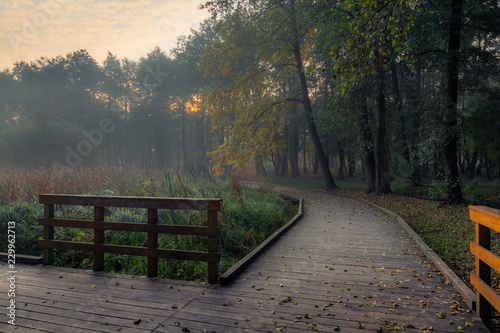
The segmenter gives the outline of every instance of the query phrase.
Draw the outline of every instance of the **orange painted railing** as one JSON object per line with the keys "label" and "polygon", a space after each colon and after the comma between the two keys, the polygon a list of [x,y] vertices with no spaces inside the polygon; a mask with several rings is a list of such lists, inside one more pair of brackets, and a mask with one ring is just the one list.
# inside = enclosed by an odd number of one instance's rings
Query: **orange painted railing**
{"label": "orange painted railing", "polygon": [[475,287],[477,292],[476,307],[476,313],[482,318],[485,323],[490,323],[492,314],[492,306],[498,311],[500,311],[500,296],[495,290],[491,288],[491,268],[500,273],[500,257],[490,251],[491,243],[491,229],[500,233],[500,210],[482,206],[469,206],[470,219],[475,222],[475,241],[471,241],[470,247],[471,251],[476,257],[476,268],[475,272],[471,272],[471,284]]}

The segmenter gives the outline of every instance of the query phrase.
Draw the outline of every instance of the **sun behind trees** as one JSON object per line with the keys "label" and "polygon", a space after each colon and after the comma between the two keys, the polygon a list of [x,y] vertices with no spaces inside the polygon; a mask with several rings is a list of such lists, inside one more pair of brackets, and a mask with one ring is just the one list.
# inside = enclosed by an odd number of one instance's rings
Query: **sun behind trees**
{"label": "sun behind trees", "polygon": [[[0,72],[0,162],[3,167],[93,166],[163,168],[198,172],[211,169],[216,175],[230,175],[248,167],[262,176],[269,175],[298,177],[306,173],[322,173],[325,189],[334,189],[345,176],[366,179],[368,192],[383,194],[392,193],[391,182],[395,177],[407,179],[414,187],[434,179],[447,188],[448,202],[462,202],[460,176],[472,178],[480,174],[491,180],[500,174],[500,93],[498,57],[499,8],[497,2],[448,0],[439,3],[407,1],[328,1],[269,0],[265,1],[211,1],[202,6],[202,10],[209,10],[212,16],[188,35],[179,37],[177,46],[168,54],[158,46],[138,60],[120,59],[110,52],[100,64],[84,49],[61,56],[15,63],[13,68]],[[91,141],[86,133],[97,133],[103,120],[114,130],[102,133],[102,140]]]}

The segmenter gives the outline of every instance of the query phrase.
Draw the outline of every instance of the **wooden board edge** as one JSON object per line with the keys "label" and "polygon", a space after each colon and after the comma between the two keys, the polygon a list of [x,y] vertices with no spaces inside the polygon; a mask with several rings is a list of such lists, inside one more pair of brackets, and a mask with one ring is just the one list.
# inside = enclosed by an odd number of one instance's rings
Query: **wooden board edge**
{"label": "wooden board edge", "polygon": [[257,247],[225,272],[219,277],[219,285],[227,285],[236,278],[239,273],[240,273],[262,253],[287,231],[298,221],[302,218],[303,214],[303,199],[298,199],[299,203],[298,211],[296,215],[286,224],[276,231]]}
{"label": "wooden board edge", "polygon": [[[15,257],[16,264],[20,264],[37,265],[42,264],[43,260],[43,256],[36,256],[20,254],[16,254]],[[9,254],[4,252],[0,252],[0,261],[8,261],[9,258]]]}

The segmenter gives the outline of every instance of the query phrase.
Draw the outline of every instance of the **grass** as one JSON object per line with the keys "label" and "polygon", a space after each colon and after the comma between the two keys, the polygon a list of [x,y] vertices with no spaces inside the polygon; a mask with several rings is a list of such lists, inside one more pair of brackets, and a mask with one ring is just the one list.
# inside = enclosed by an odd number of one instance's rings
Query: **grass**
{"label": "grass", "polygon": [[[219,268],[224,272],[289,220],[294,213],[289,203],[274,193],[263,190],[247,190],[239,186],[238,181],[225,184],[218,182],[207,174],[202,177],[193,172],[188,178],[166,171],[107,169],[64,169],[62,170],[13,170],[0,172],[0,187],[8,189],[0,199],[2,203],[0,207],[0,251],[6,251],[6,230],[9,221],[16,221],[16,253],[21,254],[40,255],[41,251],[36,242],[43,235],[43,229],[38,224],[38,216],[42,215],[42,207],[37,202],[37,193],[71,193],[101,195],[121,195],[208,198],[222,198],[223,202],[219,217],[219,225],[221,229],[221,246],[222,256]],[[159,259],[159,276],[185,280],[207,280],[207,264],[203,262]],[[146,258],[131,256],[105,254],[105,271],[129,274],[146,275]],[[207,213],[195,211],[159,210],[159,223],[173,224],[206,225]],[[160,248],[206,251],[206,240],[195,236],[169,235],[161,234],[159,238]],[[93,265],[92,254],[72,251],[56,251],[55,265],[76,268],[91,269]],[[109,244],[144,246],[147,241],[145,233],[105,231],[105,242]],[[106,208],[106,221],[143,222],[147,220],[146,210],[115,208]],[[55,239],[85,242],[92,242],[93,234],[92,230],[68,228],[55,228]],[[56,206],[55,215],[59,217],[78,219],[93,219],[93,207],[71,206]]]}

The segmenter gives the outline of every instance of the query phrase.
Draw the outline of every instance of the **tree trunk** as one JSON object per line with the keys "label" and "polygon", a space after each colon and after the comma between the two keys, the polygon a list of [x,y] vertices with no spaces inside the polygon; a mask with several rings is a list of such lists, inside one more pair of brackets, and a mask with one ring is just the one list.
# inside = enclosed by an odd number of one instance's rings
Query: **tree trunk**
{"label": "tree trunk", "polygon": [[281,161],[279,161],[279,166],[280,170],[279,175],[281,177],[286,177],[288,173],[288,159],[286,149],[281,156]]}
{"label": "tree trunk", "polygon": [[325,186],[326,190],[334,190],[337,186],[330,171],[326,157],[319,136],[314,119],[306,80],[304,71],[300,48],[300,39],[297,27],[297,23],[295,17],[295,0],[291,0],[291,5],[292,9],[291,14],[291,22],[294,36],[293,47],[293,52],[296,64],[297,74],[299,77],[303,104],[305,109],[305,115],[309,132],[318,158],[318,162],[325,182]]}
{"label": "tree trunk", "polygon": [[473,152],[471,159],[468,162],[468,175],[469,179],[473,179],[476,177],[477,171],[476,169],[478,160],[478,151],[476,148]]}
{"label": "tree trunk", "polygon": [[400,91],[399,86],[399,82],[397,69],[396,65],[391,71],[392,80],[393,92],[395,96],[398,110],[398,116],[400,124],[400,129],[398,132],[400,135],[400,140],[402,144],[402,155],[404,159],[407,163],[411,171],[409,178],[412,186],[417,186],[421,184],[420,174],[419,169],[418,163],[412,158],[411,147],[407,131],[406,120],[404,116],[403,105],[403,98]]}
{"label": "tree trunk", "polygon": [[374,153],[375,151],[376,191],[377,195],[391,194],[392,192],[390,185],[390,174],[387,160],[386,139],[386,119],[385,96],[385,85],[384,72],[380,69],[377,80],[377,118]]}
{"label": "tree trunk", "polygon": [[464,151],[466,152],[458,152],[458,165],[460,173],[464,175],[467,174],[467,170],[466,169],[470,159],[468,151]]}
{"label": "tree trunk", "polygon": [[289,136],[288,140],[289,150],[290,163],[291,167],[291,177],[300,177],[299,170],[299,140],[298,135],[297,112],[297,105],[292,103],[291,108],[291,123],[289,127]]}
{"label": "tree trunk", "polygon": [[359,120],[361,132],[361,136],[363,141],[364,153],[364,166],[366,178],[366,182],[367,186],[366,193],[375,193],[375,157],[373,147],[373,142],[374,142],[371,128],[367,102],[365,95],[362,99],[362,104],[361,111],[359,116]]}
{"label": "tree trunk", "polygon": [[338,175],[339,179],[344,180],[345,180],[344,173],[344,164],[345,158],[344,153],[344,149],[341,142],[339,141],[337,141],[338,150],[339,154],[338,159],[339,157]]}
{"label": "tree trunk", "polygon": [[180,107],[181,117],[181,135],[182,153],[184,165],[183,166],[184,171],[186,172],[189,170],[188,163],[187,153],[186,144],[186,128],[185,111],[183,106],[181,109]]}
{"label": "tree trunk", "polygon": [[262,155],[259,155],[255,156],[255,164],[256,172],[257,176],[262,177],[267,177],[267,172],[265,168],[263,163],[263,159]]}
{"label": "tree trunk", "polygon": [[459,59],[461,32],[462,8],[463,0],[451,0],[451,12],[448,49],[449,60],[446,67],[447,109],[445,120],[445,138],[443,146],[445,177],[447,188],[447,202],[455,204],[459,204],[463,202],[463,197],[460,182],[457,157],[458,129],[458,113],[457,109],[458,95],[459,71]]}
{"label": "tree trunk", "polygon": [[315,174],[318,174],[319,172],[319,165],[317,155],[315,152],[314,156],[313,167],[313,172],[311,173]]}
{"label": "tree trunk", "polygon": [[306,132],[304,129],[303,144],[303,173],[306,174],[307,174],[308,170],[307,170],[306,145]]}
{"label": "tree trunk", "polygon": [[[492,161],[487,157],[485,155],[485,167],[487,179],[488,181],[492,181],[494,178],[494,165]],[[499,179],[500,181],[500,178]]]}
{"label": "tree trunk", "polygon": [[348,176],[349,178],[353,178],[355,174],[356,164],[355,156],[353,151],[352,150],[348,152]]}
{"label": "tree trunk", "polygon": [[500,155],[498,158],[498,171],[499,183],[500,181]]}
{"label": "tree trunk", "polygon": [[271,156],[274,169],[275,173],[275,176],[279,176],[280,170],[279,172],[280,166],[280,159],[281,161],[280,153],[278,150],[276,154],[272,153]]}

